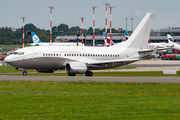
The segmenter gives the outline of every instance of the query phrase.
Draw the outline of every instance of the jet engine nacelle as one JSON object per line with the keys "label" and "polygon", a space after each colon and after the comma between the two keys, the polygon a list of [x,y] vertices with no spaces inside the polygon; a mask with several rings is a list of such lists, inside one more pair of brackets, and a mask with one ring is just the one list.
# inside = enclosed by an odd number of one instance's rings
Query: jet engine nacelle
{"label": "jet engine nacelle", "polygon": [[56,70],[52,69],[35,69],[36,72],[45,73],[52,73]]}
{"label": "jet engine nacelle", "polygon": [[69,62],[71,63],[66,63],[65,69],[67,73],[73,73],[78,74],[76,73],[82,74],[86,73],[87,69],[87,67],[85,63],[77,62]]}

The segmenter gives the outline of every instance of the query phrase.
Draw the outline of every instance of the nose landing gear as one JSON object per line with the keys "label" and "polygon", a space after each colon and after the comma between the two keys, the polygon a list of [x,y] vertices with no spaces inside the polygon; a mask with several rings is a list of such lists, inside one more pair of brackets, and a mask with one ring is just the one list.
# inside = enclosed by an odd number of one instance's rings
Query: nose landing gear
{"label": "nose landing gear", "polygon": [[25,71],[21,74],[24,76],[28,75],[27,74],[27,72]]}
{"label": "nose landing gear", "polygon": [[17,70],[23,71],[22,75],[25,76],[27,75],[27,69],[21,68],[14,68]]}

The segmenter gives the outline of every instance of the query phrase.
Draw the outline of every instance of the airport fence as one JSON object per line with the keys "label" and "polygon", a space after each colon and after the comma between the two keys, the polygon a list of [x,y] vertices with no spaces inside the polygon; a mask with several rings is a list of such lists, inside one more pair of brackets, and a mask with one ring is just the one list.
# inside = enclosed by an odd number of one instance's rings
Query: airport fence
{"label": "airport fence", "polygon": [[13,45],[12,47],[10,46],[6,47],[8,46],[6,46],[0,46],[0,52],[5,51],[10,51],[14,49]]}

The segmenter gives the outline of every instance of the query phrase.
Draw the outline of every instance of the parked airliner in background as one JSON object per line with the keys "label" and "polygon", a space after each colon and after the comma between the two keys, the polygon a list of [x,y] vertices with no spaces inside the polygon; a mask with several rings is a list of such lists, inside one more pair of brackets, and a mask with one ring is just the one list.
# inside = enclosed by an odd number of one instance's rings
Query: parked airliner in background
{"label": "parked airliner in background", "polygon": [[[70,42],[56,43],[49,43],[51,42],[47,43],[43,43],[34,32],[31,32],[32,37],[33,41],[34,42],[30,44],[33,46],[50,46],[48,45],[55,46],[77,46],[77,43],[75,42]],[[82,46],[82,43],[78,43],[78,46]]]}
{"label": "parked airliner in background", "polygon": [[129,35],[127,31],[128,30],[124,30],[125,35],[125,39],[128,40],[129,39]]}
{"label": "parked airliner in background", "polygon": [[116,44],[118,43],[115,43],[111,40],[110,42],[110,38],[107,34],[107,41],[105,38],[106,34],[107,33],[103,32],[104,41],[105,45],[104,43],[103,46],[108,46],[112,45],[111,46]]}
{"label": "parked airliner in background", "polygon": [[[166,50],[170,50],[174,48],[172,47],[174,46],[170,45],[170,42],[166,43],[150,43],[150,39],[148,39],[148,41],[147,48],[152,50],[156,48],[158,46],[159,47],[156,53],[160,55],[160,56],[165,53],[166,53]],[[128,32],[126,31],[128,30],[124,30],[125,34],[126,41],[127,39],[128,41],[129,36]]]}
{"label": "parked airliner in background", "polygon": [[167,34],[168,42],[172,47],[173,45],[173,49],[178,50],[180,50],[180,46],[177,42],[176,44],[174,40],[169,34]]}
{"label": "parked airliner in background", "polygon": [[[118,43],[115,43],[111,40],[110,42],[110,38],[107,33],[107,40],[105,39],[106,33],[104,32],[103,31],[104,43],[106,43],[102,45],[105,46],[111,46],[116,44]],[[129,37],[129,35],[127,31],[128,30],[124,30],[125,34],[125,39],[126,41]]]}
{"label": "parked airliner in background", "polygon": [[39,72],[53,72],[58,69],[65,69],[69,76],[74,76],[77,74],[85,74],[85,76],[92,76],[93,74],[91,70],[102,69],[112,68],[114,67],[121,66],[135,62],[141,59],[144,59],[150,56],[156,52],[158,47],[153,50],[147,50],[147,44],[150,33],[151,28],[154,15],[153,13],[147,13],[143,19],[129,38],[128,40],[109,47],[98,47],[76,46],[40,46],[28,47],[17,50],[13,54],[6,57],[4,61],[9,64],[13,66],[18,70],[24,70],[23,75],[27,75],[26,69],[34,69]]}

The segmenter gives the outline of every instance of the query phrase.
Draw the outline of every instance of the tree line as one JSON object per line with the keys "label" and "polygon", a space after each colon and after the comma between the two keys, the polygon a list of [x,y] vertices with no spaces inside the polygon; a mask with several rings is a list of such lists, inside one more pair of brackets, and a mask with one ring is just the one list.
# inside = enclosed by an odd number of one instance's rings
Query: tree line
{"label": "tree line", "polygon": [[[19,29],[15,30],[17,31],[12,31],[11,28],[7,27],[3,27],[1,28],[0,29],[0,45],[18,45],[22,44],[23,35],[22,30],[23,32],[23,28]],[[35,32],[40,39],[44,42],[49,42],[50,31],[48,30],[41,29],[36,27],[36,26],[31,23],[24,25],[25,37],[25,44],[28,43],[32,43],[32,39],[28,32]],[[57,36],[72,35],[77,35],[77,31],[81,31],[81,28],[78,26],[70,27],[66,24],[61,24],[57,26],[53,26],[52,29],[53,41]],[[90,29],[84,29],[84,34],[89,35],[93,35],[93,28],[91,27],[88,28]],[[103,32],[106,30],[104,29],[100,29],[96,28],[95,31],[96,33],[94,34],[98,35],[102,35],[102,31]],[[114,29],[112,29],[112,33],[118,33],[118,31]]]}

